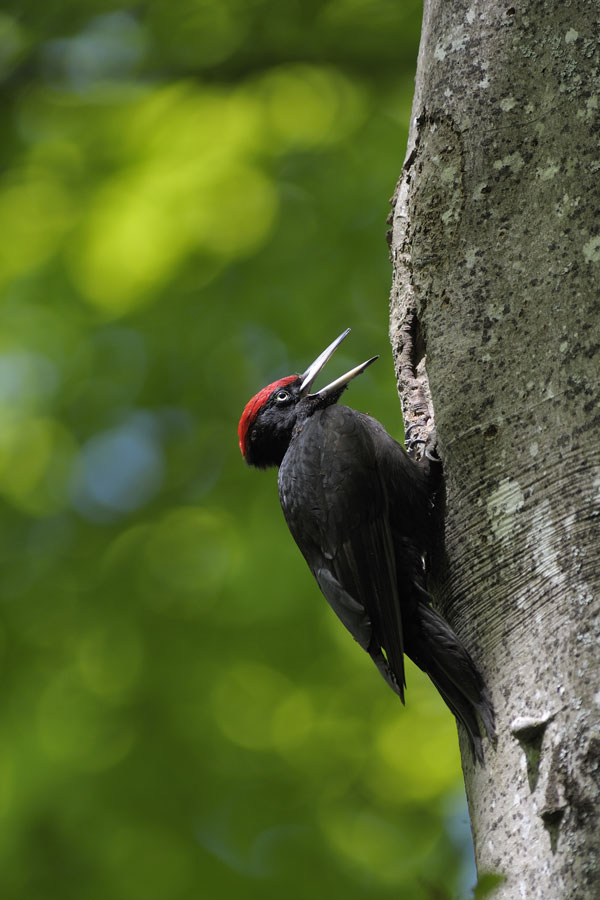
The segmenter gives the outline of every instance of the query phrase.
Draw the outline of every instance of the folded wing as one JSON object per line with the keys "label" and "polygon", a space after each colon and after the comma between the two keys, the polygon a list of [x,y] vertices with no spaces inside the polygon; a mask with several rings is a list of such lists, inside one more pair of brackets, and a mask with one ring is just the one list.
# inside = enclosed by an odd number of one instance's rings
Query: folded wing
{"label": "folded wing", "polygon": [[397,582],[396,555],[390,526],[388,496],[380,474],[370,434],[359,414],[345,406],[333,406],[315,413],[302,427],[301,456],[293,438],[280,470],[279,481],[280,499],[289,528],[331,607],[356,640],[371,656],[384,678],[403,699],[404,677],[402,616]]}

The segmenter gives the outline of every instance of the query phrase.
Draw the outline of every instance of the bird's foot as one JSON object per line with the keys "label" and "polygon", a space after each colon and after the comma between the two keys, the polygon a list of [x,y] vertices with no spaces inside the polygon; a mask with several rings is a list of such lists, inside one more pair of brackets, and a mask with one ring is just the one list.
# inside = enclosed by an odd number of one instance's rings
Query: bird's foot
{"label": "bird's foot", "polygon": [[420,445],[424,445],[429,443],[428,436],[421,436],[426,434],[427,422],[421,419],[409,424],[405,430],[404,437],[405,447],[408,453],[412,455],[416,448]]}

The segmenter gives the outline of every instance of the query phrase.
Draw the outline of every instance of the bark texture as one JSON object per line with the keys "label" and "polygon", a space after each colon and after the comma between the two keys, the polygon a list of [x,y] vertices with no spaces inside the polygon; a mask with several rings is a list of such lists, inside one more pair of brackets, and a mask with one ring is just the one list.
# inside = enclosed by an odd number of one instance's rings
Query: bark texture
{"label": "bark texture", "polygon": [[445,552],[436,579],[438,604],[482,668],[495,701],[499,739],[496,751],[487,743],[485,767],[473,768],[462,734],[463,760],[478,869],[506,877],[493,897],[583,900],[600,897],[600,427],[598,413],[600,378],[600,3],[595,0],[531,0],[513,5],[497,0],[426,0],[408,152],[393,203],[391,245],[394,273],[391,303],[391,335],[405,420],[425,439],[435,425],[446,487]]}

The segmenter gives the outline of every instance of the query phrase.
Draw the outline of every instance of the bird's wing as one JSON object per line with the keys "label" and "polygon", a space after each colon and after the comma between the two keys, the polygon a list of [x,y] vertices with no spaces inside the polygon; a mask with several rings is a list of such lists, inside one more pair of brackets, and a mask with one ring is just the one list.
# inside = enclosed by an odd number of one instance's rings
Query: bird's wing
{"label": "bird's wing", "polygon": [[331,607],[361,646],[368,651],[387,681],[402,697],[404,678],[402,619],[398,593],[395,555],[389,519],[388,498],[369,431],[359,414],[347,407],[336,405],[318,412],[305,422],[293,440],[280,469],[279,486],[281,503],[289,528]]}
{"label": "bird's wing", "polygon": [[363,413],[356,413],[373,438],[378,467],[389,499],[390,521],[396,544],[398,538],[407,540],[422,552],[428,547],[432,537],[432,483],[426,467],[411,460],[401,445],[390,436],[378,421]]}

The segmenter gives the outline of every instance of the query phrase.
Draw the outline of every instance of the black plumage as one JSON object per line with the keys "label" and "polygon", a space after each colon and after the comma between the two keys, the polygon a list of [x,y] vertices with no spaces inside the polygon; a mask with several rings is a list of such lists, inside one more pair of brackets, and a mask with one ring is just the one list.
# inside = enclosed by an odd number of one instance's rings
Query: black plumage
{"label": "black plumage", "polygon": [[426,585],[425,559],[431,540],[431,489],[426,470],[412,460],[376,419],[336,402],[350,380],[374,360],[370,360],[315,394],[308,393],[314,380],[347,331],[316,360],[303,376],[290,376],[268,386],[247,405],[239,425],[240,445],[245,459],[254,466],[279,465],[279,498],[289,528],[330,606],[363,649],[367,651],[384,678],[404,702],[404,652],[428,675],[457,719],[465,727],[475,758],[483,760],[480,719],[490,737],[495,738],[493,708],[482,678],[471,657],[445,620],[433,609]]}

